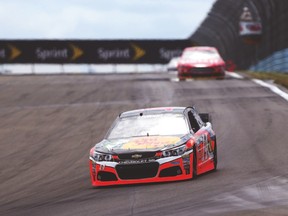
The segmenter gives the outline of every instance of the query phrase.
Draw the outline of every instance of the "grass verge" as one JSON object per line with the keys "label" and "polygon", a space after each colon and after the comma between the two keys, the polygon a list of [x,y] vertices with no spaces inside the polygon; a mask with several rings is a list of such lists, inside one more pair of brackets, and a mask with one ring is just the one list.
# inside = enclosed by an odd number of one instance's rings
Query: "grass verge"
{"label": "grass verge", "polygon": [[283,86],[288,89],[288,73],[284,73],[266,72],[257,72],[245,71],[247,72],[243,72],[249,76],[249,77],[264,80],[274,80],[275,83]]}

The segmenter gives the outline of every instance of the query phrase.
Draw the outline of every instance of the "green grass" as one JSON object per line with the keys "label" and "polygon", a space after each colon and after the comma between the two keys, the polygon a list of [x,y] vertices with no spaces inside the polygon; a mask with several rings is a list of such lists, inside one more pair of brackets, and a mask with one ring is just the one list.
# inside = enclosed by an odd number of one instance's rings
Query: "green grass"
{"label": "green grass", "polygon": [[275,83],[283,86],[288,89],[288,73],[284,73],[266,72],[257,72],[245,71],[247,72],[243,72],[249,76],[249,77],[264,80],[274,80]]}

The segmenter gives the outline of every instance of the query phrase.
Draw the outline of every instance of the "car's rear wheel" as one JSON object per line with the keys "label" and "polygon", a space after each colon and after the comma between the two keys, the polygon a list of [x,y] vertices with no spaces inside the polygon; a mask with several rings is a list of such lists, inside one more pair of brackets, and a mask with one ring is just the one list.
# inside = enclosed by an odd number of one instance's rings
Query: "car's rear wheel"
{"label": "car's rear wheel", "polygon": [[224,75],[223,77],[216,77],[216,80],[224,80],[225,79]]}
{"label": "car's rear wheel", "polygon": [[217,143],[215,138],[215,144],[213,152],[213,155],[214,159],[213,157],[214,169],[212,170],[216,170],[217,168],[218,159],[217,156]]}

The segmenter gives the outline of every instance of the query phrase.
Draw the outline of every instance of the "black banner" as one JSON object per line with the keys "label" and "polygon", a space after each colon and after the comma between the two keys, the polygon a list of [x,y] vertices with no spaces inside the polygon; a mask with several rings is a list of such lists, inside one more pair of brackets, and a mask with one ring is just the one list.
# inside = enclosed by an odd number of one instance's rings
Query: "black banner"
{"label": "black banner", "polygon": [[185,47],[193,46],[193,42],[189,40],[0,40],[0,63],[10,64],[11,63],[55,63],[64,64],[77,63],[100,64],[137,64],[148,63],[146,64],[167,63],[172,58],[180,55]]}

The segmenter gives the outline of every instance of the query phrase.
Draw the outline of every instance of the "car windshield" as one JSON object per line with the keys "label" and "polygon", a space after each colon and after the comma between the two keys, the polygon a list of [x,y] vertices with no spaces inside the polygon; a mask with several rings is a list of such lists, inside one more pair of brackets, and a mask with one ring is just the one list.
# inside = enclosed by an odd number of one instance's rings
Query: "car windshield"
{"label": "car windshield", "polygon": [[183,54],[183,58],[188,59],[210,59],[219,58],[219,54],[214,50],[191,50],[189,51],[185,51]]}
{"label": "car windshield", "polygon": [[161,136],[180,135],[184,135],[189,132],[189,128],[186,120],[185,119],[183,114],[174,114],[168,113],[170,114],[154,114],[148,115],[136,116],[121,118],[115,125],[110,132],[107,137],[109,139],[123,138],[145,136]]}

